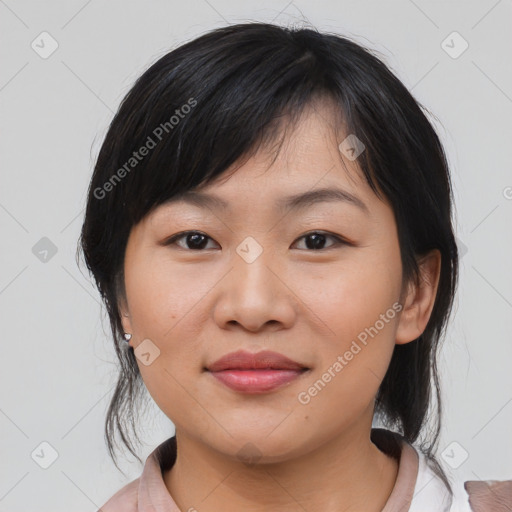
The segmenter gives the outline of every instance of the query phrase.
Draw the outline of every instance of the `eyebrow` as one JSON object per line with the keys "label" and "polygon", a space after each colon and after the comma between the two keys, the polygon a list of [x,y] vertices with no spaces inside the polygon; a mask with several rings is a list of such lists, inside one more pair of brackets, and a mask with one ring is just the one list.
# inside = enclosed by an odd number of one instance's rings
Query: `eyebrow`
{"label": "eyebrow", "polygon": [[[298,211],[322,202],[345,202],[356,206],[367,214],[369,214],[369,210],[365,203],[357,196],[345,190],[337,188],[321,188],[281,198],[276,203],[276,207],[282,210]],[[225,210],[229,209],[229,203],[217,196],[196,191],[187,191],[164,202],[170,204],[177,202],[182,202],[204,208],[208,208],[220,210]]]}

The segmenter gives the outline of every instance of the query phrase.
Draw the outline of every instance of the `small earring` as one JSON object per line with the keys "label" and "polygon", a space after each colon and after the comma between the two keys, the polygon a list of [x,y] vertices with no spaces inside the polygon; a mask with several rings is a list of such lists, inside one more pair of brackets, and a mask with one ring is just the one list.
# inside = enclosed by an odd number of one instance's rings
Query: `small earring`
{"label": "small earring", "polygon": [[125,342],[128,344],[132,336],[132,334],[128,333],[124,333]]}

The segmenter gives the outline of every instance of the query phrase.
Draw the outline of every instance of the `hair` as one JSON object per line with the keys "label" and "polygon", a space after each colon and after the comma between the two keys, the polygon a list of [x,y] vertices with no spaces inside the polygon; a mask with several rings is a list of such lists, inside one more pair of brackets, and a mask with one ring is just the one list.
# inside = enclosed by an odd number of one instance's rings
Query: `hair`
{"label": "hair", "polygon": [[[313,28],[292,28],[256,22],[237,24],[215,29],[168,52],[151,65],[136,81],[123,100],[111,122],[97,158],[89,188],[79,245],[108,312],[115,350],[120,363],[118,379],[106,416],[105,435],[110,455],[116,464],[114,448],[116,429],[125,447],[140,460],[124,427],[129,426],[138,441],[133,412],[144,388],[133,350],[124,348],[119,303],[125,297],[123,267],[126,245],[132,227],[162,203],[189,190],[207,184],[228,169],[276,141],[284,126],[293,126],[305,108],[319,98],[331,99],[337,106],[334,115],[341,119],[348,133],[356,135],[366,148],[356,160],[367,182],[377,197],[387,197],[393,209],[398,231],[404,283],[420,282],[419,258],[434,248],[441,252],[441,272],[434,306],[423,334],[413,342],[395,345],[389,367],[375,398],[375,415],[412,444],[426,431],[426,439],[419,448],[452,493],[451,486],[435,455],[440,429],[442,411],[437,362],[438,350],[451,312],[458,278],[458,251],[452,227],[453,194],[446,157],[438,135],[423,111],[427,111],[373,51],[337,34],[321,33]],[[144,146],[147,150],[143,158],[133,152]]]}

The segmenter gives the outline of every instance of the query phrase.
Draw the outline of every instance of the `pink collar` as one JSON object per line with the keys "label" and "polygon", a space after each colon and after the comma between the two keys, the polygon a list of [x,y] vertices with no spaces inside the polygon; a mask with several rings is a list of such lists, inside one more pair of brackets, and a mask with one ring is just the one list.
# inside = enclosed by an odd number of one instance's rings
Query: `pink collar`
{"label": "pink collar", "polygon": [[[373,442],[383,451],[399,459],[399,468],[396,483],[382,512],[408,512],[413,496],[418,473],[419,459],[416,450],[399,435],[388,430],[373,427],[371,437]],[[163,478],[163,472],[171,467],[176,459],[176,437],[174,436],[161,443],[148,457],[138,484],[138,512],[181,512],[166,488]]]}

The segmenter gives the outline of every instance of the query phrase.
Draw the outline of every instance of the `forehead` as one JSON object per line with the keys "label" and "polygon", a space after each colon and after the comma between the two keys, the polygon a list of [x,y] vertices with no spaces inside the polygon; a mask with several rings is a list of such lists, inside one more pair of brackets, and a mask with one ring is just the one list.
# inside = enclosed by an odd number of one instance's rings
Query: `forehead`
{"label": "forehead", "polygon": [[169,206],[174,205],[193,206],[228,211],[238,204],[258,204],[271,203],[277,211],[292,209],[302,209],[318,202],[343,202],[368,214],[370,209],[367,203],[377,199],[365,179],[356,159],[350,159],[339,147],[347,137],[346,131],[333,113],[333,104],[328,102],[317,102],[306,108],[296,123],[286,125],[278,151],[270,150],[268,145],[257,152],[242,165],[236,164],[219,176],[211,183],[170,199],[164,204]]}

